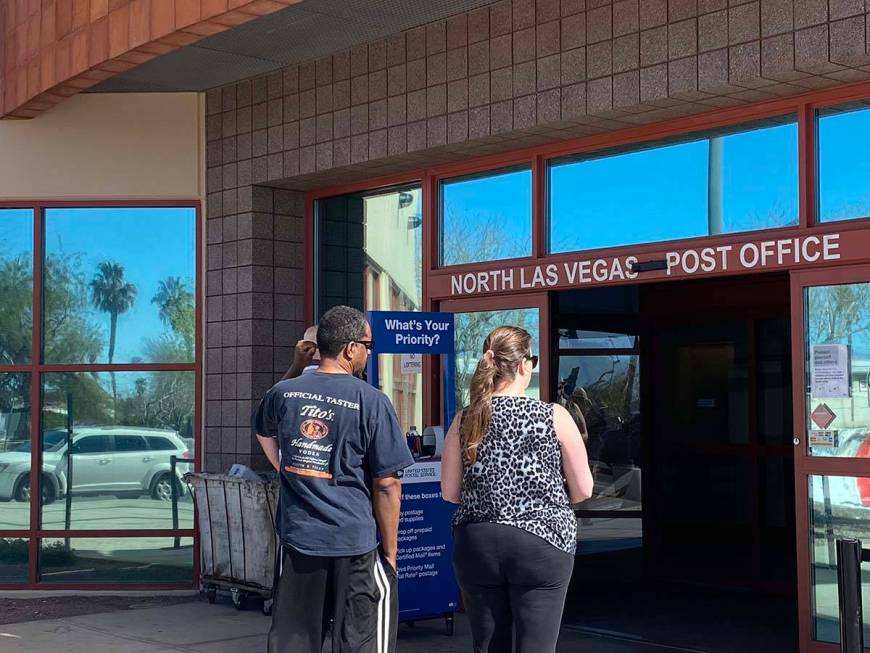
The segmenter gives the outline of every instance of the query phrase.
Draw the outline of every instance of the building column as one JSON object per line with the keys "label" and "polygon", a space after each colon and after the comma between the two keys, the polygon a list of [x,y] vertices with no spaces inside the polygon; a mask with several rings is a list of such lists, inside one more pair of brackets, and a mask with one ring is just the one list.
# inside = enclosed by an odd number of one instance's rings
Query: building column
{"label": "building column", "polygon": [[307,326],[304,322],[304,193],[249,184],[236,188],[225,188],[220,192],[210,192],[207,207],[207,269],[205,393],[206,399],[204,451],[205,470],[211,472],[226,472],[233,463],[241,463],[260,471],[269,468],[250,429],[250,417],[260,398],[285,372],[292,358],[293,347]]}

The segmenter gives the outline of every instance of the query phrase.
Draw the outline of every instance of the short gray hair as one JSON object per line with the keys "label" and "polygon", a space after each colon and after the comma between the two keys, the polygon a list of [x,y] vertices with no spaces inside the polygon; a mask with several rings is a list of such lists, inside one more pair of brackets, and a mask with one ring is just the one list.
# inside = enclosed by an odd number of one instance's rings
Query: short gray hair
{"label": "short gray hair", "polygon": [[361,340],[365,337],[366,325],[366,319],[362,312],[349,306],[339,305],[328,310],[319,321],[317,332],[317,344],[322,357],[335,358],[347,343]]}

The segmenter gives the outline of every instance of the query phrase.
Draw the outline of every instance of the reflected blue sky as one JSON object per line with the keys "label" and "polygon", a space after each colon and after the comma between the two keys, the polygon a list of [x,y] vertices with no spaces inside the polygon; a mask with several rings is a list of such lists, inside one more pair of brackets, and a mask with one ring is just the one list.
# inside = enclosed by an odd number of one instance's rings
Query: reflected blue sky
{"label": "reflected blue sky", "polygon": [[870,109],[819,117],[819,175],[820,201],[819,213],[821,222],[870,216]]}
{"label": "reflected blue sky", "polygon": [[451,265],[484,260],[497,260],[532,255],[532,242],[531,169],[506,172],[490,176],[446,182],[442,187],[442,264]]}
{"label": "reflected blue sky", "polygon": [[[608,157],[555,165],[550,170],[551,251],[562,252],[703,236],[708,235],[708,189],[709,141],[705,140],[654,148]],[[729,233],[796,224],[798,220],[798,152],[796,123],[724,136],[723,141],[723,223],[725,232]]]}
{"label": "reflected blue sky", "polygon": [[[119,316],[115,358],[115,362],[132,361],[143,356],[143,341],[148,338],[156,338],[166,330],[158,315],[158,307],[151,301],[158,290],[158,282],[172,276],[180,277],[190,291],[194,293],[195,263],[195,209],[191,208],[124,208],[50,209],[45,212],[45,248],[47,256],[79,257],[79,268],[87,283],[92,279],[99,263],[108,260],[124,265],[126,279],[137,287],[137,298],[132,309]],[[92,308],[91,313],[94,323],[98,324],[108,339],[109,316]],[[105,359],[108,344],[104,344],[101,360]]]}
{"label": "reflected blue sky", "polygon": [[33,238],[33,218],[31,209],[1,209],[0,214],[0,260],[10,260],[25,253],[29,254],[32,250]]}

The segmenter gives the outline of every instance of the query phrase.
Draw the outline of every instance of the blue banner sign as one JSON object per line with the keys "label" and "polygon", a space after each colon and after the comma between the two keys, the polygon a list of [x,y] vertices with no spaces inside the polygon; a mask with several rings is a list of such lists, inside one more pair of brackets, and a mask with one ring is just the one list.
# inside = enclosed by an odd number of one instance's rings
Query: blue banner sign
{"label": "blue banner sign", "polygon": [[431,354],[448,354],[452,356],[454,351],[454,315],[450,313],[430,312],[399,312],[371,311],[369,316],[376,353],[408,353]]}
{"label": "blue banner sign", "polygon": [[433,460],[419,462],[406,469],[402,481],[402,502],[398,541],[399,619],[403,622],[420,620],[452,614],[458,608],[459,592],[452,566],[452,546],[451,523],[455,506],[443,500],[440,493],[441,461]]}

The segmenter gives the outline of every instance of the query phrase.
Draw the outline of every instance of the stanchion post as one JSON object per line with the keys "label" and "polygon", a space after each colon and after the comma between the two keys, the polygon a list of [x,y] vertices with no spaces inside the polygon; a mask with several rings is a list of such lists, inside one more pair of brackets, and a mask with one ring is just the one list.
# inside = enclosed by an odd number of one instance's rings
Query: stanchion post
{"label": "stanchion post", "polygon": [[[171,492],[172,526],[173,530],[179,529],[178,516],[178,502],[176,476],[177,476],[177,455],[170,455],[170,474]],[[174,549],[180,548],[180,537],[176,535],[174,539]]]}
{"label": "stanchion post", "polygon": [[861,542],[855,539],[849,538],[836,540],[836,548],[838,583],[840,628],[840,647],[841,653],[864,653],[861,568],[862,554]]}
{"label": "stanchion post", "polygon": [[[71,527],[72,496],[73,478],[73,431],[74,427],[73,404],[72,393],[68,392],[66,398],[67,409],[66,422],[66,484],[65,507],[65,529],[68,533]],[[70,538],[66,537],[64,541],[65,550],[70,551]],[[42,455],[45,455],[41,447]]]}

